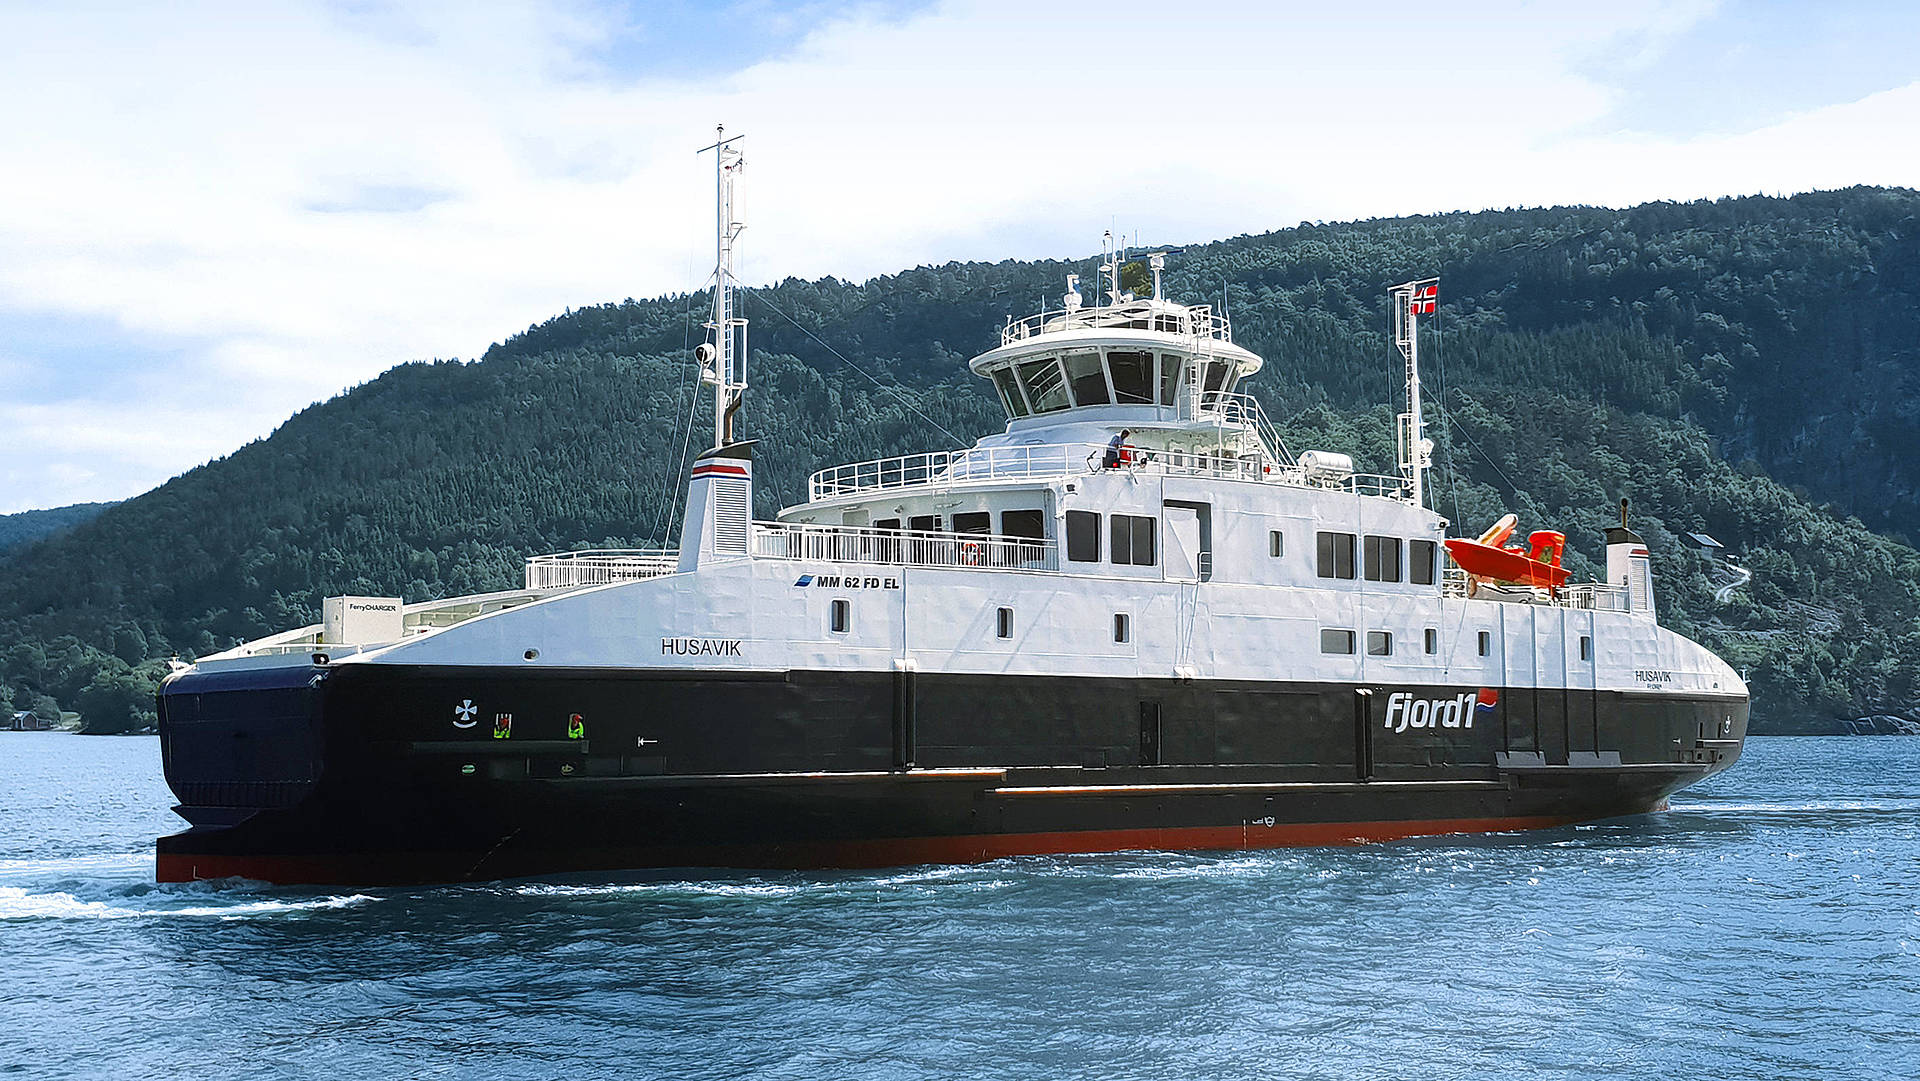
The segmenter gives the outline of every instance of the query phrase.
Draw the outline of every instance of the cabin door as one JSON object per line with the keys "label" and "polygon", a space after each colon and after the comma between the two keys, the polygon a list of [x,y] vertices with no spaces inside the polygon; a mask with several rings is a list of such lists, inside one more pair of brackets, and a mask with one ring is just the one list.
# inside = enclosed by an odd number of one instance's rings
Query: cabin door
{"label": "cabin door", "polygon": [[1163,508],[1164,516],[1164,572],[1166,579],[1178,581],[1199,581],[1201,577],[1202,545],[1200,514],[1198,508],[1168,504]]}

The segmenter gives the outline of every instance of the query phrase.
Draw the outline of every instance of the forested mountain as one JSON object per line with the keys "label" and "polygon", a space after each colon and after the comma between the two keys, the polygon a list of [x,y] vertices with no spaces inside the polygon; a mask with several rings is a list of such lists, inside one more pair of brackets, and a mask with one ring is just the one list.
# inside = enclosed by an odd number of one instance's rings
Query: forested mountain
{"label": "forested mountain", "polygon": [[[1761,728],[1829,729],[1837,718],[1920,707],[1920,559],[1905,538],[1920,535],[1920,468],[1907,452],[1920,430],[1920,193],[1864,188],[1786,198],[1484,212],[1299,227],[1190,247],[1168,267],[1169,296],[1227,303],[1237,341],[1267,357],[1252,385],[1292,447],[1349,450],[1364,470],[1390,471],[1395,366],[1384,287],[1438,272],[1443,306],[1425,346],[1437,456],[1434,505],[1470,534],[1507,510],[1568,533],[1577,576],[1593,575],[1618,496],[1633,498],[1636,528],[1651,542],[1665,621],[1749,669]],[[492,348],[481,361],[409,364],[292,418],[272,436],[107,511],[59,538],[0,557],[0,685],[19,699],[48,692],[101,727],[138,723],[157,657],[195,654],[316,618],[320,597],[341,592],[433,596],[514,586],[527,554],[582,546],[671,542],[668,518],[684,487],[691,361],[704,298],[683,295],[574,310]],[[1093,261],[928,266],[863,283],[789,280],[748,295],[755,356],[746,430],[759,439],[760,512],[803,499],[808,472],[838,462],[955,445],[1002,426],[999,411],[966,359]],[[1682,531],[1711,532],[1756,573],[1752,587],[1716,605],[1701,559],[1679,543]]]}
{"label": "forested mountain", "polygon": [[91,519],[112,503],[82,503],[62,507],[0,515],[0,553],[56,533]]}

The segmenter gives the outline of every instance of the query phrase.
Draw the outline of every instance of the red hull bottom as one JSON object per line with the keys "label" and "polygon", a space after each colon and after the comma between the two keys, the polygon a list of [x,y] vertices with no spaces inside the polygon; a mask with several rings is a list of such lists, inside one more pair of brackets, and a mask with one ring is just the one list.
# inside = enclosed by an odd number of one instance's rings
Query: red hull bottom
{"label": "red hull bottom", "polygon": [[162,852],[157,857],[156,880],[167,884],[237,877],[285,885],[394,885],[495,879],[561,873],[681,867],[752,869],[844,869],[936,864],[967,864],[1020,855],[1094,854],[1127,851],[1207,851],[1355,845],[1423,836],[1489,833],[1556,827],[1586,820],[1585,816],[1520,816],[1510,817],[1363,822],[1249,824],[1245,825],[874,839],[773,844],[552,852],[508,865],[484,855],[445,853],[362,853],[319,855],[239,855]]}

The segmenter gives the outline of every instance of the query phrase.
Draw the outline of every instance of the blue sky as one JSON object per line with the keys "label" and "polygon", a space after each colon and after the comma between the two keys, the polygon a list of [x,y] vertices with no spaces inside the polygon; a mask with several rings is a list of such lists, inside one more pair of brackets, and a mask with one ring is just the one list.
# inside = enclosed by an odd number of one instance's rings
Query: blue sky
{"label": "blue sky", "polygon": [[748,134],[746,276],[867,276],[946,260],[1084,255],[1111,222],[1150,241],[1197,241],[1316,220],[1515,205],[1606,203],[1920,181],[1920,6],[1632,0],[1602,6],[1513,2],[1329,4],[1247,3],[1051,5],[995,0],[864,3],[292,2],[40,5],[0,1],[0,365],[0,512],[133,495],[267,433],[291,413],[409,359],[478,355],[489,344],[569,307],[698,287],[710,261],[710,172],[693,156],[719,121]]}

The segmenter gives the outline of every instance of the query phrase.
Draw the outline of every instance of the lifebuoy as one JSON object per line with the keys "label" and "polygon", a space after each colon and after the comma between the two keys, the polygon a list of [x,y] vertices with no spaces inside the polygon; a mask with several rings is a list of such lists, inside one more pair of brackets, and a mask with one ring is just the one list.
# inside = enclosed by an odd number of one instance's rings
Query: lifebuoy
{"label": "lifebuoy", "polygon": [[960,552],[962,564],[969,566],[983,566],[985,561],[985,546],[978,542],[967,541],[961,543]]}

